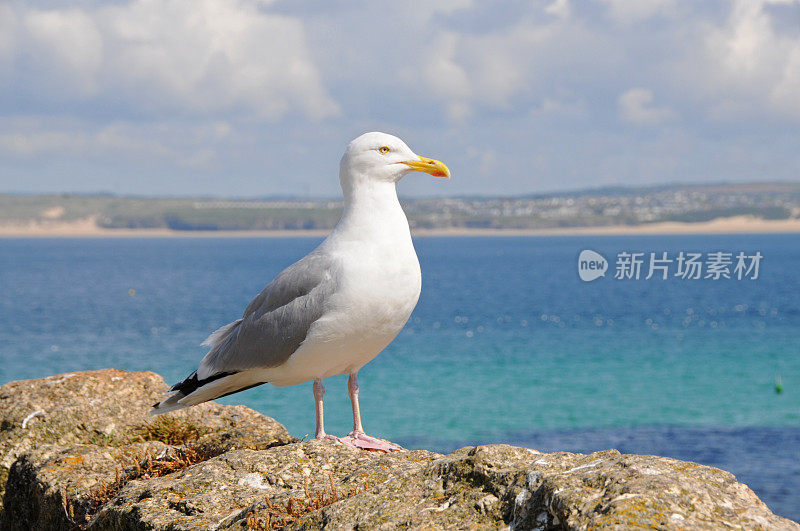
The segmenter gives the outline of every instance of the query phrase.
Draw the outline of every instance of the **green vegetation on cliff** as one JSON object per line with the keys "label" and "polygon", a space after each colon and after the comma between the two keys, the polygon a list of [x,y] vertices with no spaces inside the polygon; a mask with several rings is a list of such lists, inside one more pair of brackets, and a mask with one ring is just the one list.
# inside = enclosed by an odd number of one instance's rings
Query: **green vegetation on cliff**
{"label": "green vegetation on cliff", "polygon": [[[745,215],[774,220],[800,217],[800,183],[749,184],[693,186],[680,185],[645,188],[612,188],[578,192],[516,197],[476,197],[407,199],[403,201],[411,227],[423,229],[453,229],[476,228],[499,229],[538,229],[619,225],[637,225],[665,221],[700,222],[717,218]],[[0,194],[0,224],[11,225],[48,224],[92,219],[98,227],[114,229],[169,229],[181,231],[211,230],[330,230],[341,215],[342,202],[338,200],[178,198],[118,197],[106,195],[22,195]]]}

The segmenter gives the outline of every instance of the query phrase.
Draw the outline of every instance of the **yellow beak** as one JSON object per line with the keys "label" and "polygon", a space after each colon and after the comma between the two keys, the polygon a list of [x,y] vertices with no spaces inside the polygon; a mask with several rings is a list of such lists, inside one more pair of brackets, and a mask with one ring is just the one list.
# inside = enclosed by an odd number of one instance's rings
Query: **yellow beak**
{"label": "yellow beak", "polygon": [[427,173],[433,176],[450,178],[451,174],[449,168],[443,163],[437,160],[424,157],[420,157],[420,161],[413,161],[415,160],[401,162],[410,167],[412,170]]}

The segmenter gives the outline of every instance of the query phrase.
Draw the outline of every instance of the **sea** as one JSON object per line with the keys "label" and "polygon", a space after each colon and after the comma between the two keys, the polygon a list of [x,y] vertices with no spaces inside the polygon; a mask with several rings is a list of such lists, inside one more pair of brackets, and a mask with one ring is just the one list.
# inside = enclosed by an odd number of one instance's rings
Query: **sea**
{"label": "sea", "polygon": [[[726,469],[747,484],[779,515],[800,521],[800,234],[730,235],[423,237],[414,239],[423,272],[423,292],[411,319],[393,343],[358,374],[365,431],[410,447],[445,451],[480,443],[508,443],[548,451],[592,451],[616,448],[622,452],[670,456]],[[214,329],[238,318],[249,301],[279,272],[317,246],[321,238],[180,237],[174,238],[114,238],[0,239],[0,383],[88,369],[154,370],[172,384],[190,373],[205,353],[200,344]],[[284,389],[265,385],[222,399],[225,403],[246,405],[280,421],[298,438],[314,433],[314,406],[310,382]],[[346,434],[352,423],[344,375],[326,379],[326,429],[333,434]],[[582,281],[578,257],[595,256],[589,278]],[[689,272],[689,261],[701,266]]]}

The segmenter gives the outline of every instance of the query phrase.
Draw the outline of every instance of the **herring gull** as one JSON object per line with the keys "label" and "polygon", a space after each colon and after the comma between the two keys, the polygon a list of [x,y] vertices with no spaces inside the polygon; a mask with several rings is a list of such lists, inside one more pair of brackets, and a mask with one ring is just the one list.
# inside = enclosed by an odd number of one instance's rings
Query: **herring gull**
{"label": "herring gull", "polygon": [[339,175],[344,198],[344,208],[341,218],[329,236],[313,251],[283,271],[249,304],[241,318],[216,330],[202,343],[210,349],[192,374],[170,388],[165,399],[153,406],[152,415],[187,407],[266,383],[278,386],[289,386],[312,380],[316,411],[316,438],[335,438],[325,433],[323,413],[324,378],[341,374],[349,374],[348,389],[353,415],[353,430],[339,441],[360,448],[389,451],[400,447],[364,434],[359,410],[357,373],[395,338],[410,317],[420,295],[421,273],[406,217],[397,198],[396,183],[408,173],[415,170],[439,177],[450,177],[450,171],[442,162],[416,155],[399,137],[373,131],[351,141],[341,160]]}

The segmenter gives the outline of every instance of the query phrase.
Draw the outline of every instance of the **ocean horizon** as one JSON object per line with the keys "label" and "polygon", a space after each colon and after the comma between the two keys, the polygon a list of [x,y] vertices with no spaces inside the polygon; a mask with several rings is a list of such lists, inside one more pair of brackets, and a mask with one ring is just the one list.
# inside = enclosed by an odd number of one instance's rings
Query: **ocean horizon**
{"label": "ocean horizon", "polygon": [[[467,445],[498,442],[527,446],[542,451],[594,451],[614,447],[623,452],[664,455],[724,468],[749,485],[776,514],[800,521],[800,365],[797,360],[800,331],[797,264],[800,259],[800,234],[760,234],[756,235],[699,235],[444,237],[414,238],[423,273],[422,295],[413,316],[395,341],[359,373],[362,414],[366,431],[411,447],[445,451]],[[106,368],[156,371],[172,384],[192,371],[205,352],[198,344],[216,328],[239,317],[245,306],[276,274],[315,247],[321,237],[229,238],[24,238],[0,239],[0,361],[0,383],[73,371]],[[222,403],[247,405],[283,423],[296,438],[314,433],[314,407],[310,382],[285,389],[266,385],[221,399]],[[352,428],[345,376],[326,379],[326,428],[339,436]],[[731,253],[727,276],[692,279],[677,275],[679,254],[699,253],[707,269],[715,253]],[[604,275],[587,282],[578,275],[578,256],[587,249],[608,260]],[[618,259],[642,253],[640,278],[616,278]],[[758,273],[734,270],[737,254],[761,257]],[[656,268],[648,280],[648,265],[654,256],[668,272]]]}

